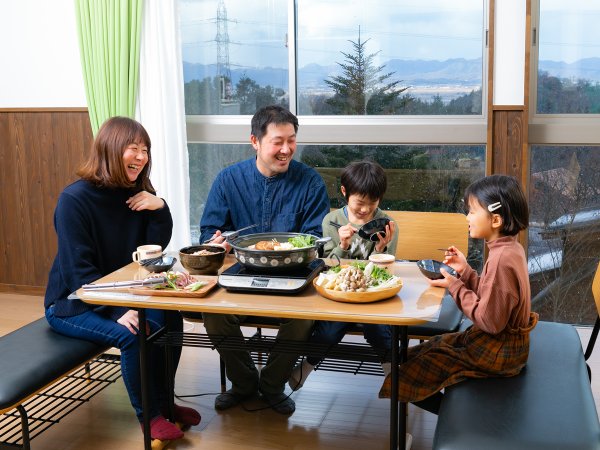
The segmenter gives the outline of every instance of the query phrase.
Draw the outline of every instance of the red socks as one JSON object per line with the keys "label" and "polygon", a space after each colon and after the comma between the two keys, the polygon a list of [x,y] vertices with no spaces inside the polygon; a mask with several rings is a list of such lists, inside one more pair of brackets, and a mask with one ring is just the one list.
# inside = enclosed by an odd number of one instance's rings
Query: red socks
{"label": "red socks", "polygon": [[[151,434],[152,439],[157,439],[162,441],[179,439],[185,434],[175,425],[168,421],[162,416],[158,416],[151,420],[150,424],[150,428]],[[143,429],[143,424],[140,424],[142,427]]]}
{"label": "red socks", "polygon": [[174,417],[176,421],[184,425],[190,426],[194,426],[199,424],[201,420],[201,416],[198,411],[192,408],[174,405]]}
{"label": "red socks", "polygon": [[[198,425],[201,420],[201,416],[198,411],[192,408],[188,407],[180,406],[176,404],[174,406],[174,417],[175,421],[185,426],[191,426]],[[161,409],[163,416],[168,416],[168,408]]]}

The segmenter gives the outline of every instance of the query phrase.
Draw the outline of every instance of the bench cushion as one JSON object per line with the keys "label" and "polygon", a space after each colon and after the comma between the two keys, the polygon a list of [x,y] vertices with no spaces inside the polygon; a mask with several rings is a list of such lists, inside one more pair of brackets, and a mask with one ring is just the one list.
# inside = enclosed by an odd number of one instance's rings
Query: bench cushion
{"label": "bench cushion", "polygon": [[0,338],[0,411],[5,410],[18,404],[23,400],[47,385],[106,350],[107,348],[87,341],[64,336],[54,332],[44,317],[12,332]]}
{"label": "bench cushion", "polygon": [[540,321],[531,334],[531,343],[528,364],[520,375],[510,378],[496,378],[466,381],[447,388],[441,407],[434,439],[433,448],[439,450],[502,449],[521,450],[580,450],[600,448],[600,427],[578,333],[571,325]]}

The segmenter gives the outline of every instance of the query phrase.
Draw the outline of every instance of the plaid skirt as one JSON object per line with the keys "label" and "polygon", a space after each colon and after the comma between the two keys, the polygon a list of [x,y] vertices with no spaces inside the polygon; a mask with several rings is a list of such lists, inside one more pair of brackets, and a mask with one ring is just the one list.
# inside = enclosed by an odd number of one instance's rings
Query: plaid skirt
{"label": "plaid skirt", "polygon": [[[506,377],[517,375],[527,363],[529,348],[529,334],[538,321],[538,313],[531,313],[528,326],[524,328],[507,329],[496,335],[489,334],[473,326],[463,332],[451,333],[436,336],[420,345],[409,347],[407,361],[399,366],[399,385],[398,390],[399,400],[405,402],[420,401],[434,394],[447,386],[452,385],[469,378]],[[379,394],[379,398],[389,398],[391,393],[391,374],[386,377]]]}

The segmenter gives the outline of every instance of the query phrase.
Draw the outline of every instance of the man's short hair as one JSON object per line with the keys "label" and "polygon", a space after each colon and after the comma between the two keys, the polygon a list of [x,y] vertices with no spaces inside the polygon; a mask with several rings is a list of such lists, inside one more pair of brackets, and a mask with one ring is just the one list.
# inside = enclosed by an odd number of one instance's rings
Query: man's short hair
{"label": "man's short hair", "polygon": [[266,133],[268,125],[272,123],[279,124],[284,124],[289,123],[293,125],[296,133],[297,133],[299,125],[297,117],[288,110],[278,105],[270,105],[262,108],[257,111],[252,118],[251,123],[251,134],[256,137],[259,142]]}

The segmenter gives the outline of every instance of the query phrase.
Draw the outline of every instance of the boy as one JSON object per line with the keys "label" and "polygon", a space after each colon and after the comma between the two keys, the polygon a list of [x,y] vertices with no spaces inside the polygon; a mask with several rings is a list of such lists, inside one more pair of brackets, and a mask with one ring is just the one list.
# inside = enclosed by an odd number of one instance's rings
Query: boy
{"label": "boy", "polygon": [[[327,214],[323,220],[323,235],[333,238],[325,246],[324,253],[328,258],[336,254],[339,258],[367,260],[371,253],[386,253],[394,255],[396,250],[398,235],[394,222],[390,221],[385,230],[385,237],[381,233],[375,242],[361,238],[356,232],[361,226],[376,218],[389,218],[378,207],[387,187],[386,175],[382,167],[375,162],[366,160],[351,163],[343,169],[341,176],[341,192],[348,205]],[[363,324],[364,335],[367,341],[371,344],[382,360],[382,367],[386,376],[391,370],[390,360],[391,332],[389,325]],[[341,341],[352,323],[317,321],[310,343],[333,344]],[[288,382],[292,390],[298,390],[322,358],[309,355],[293,370]],[[331,222],[341,225],[338,230]]]}

